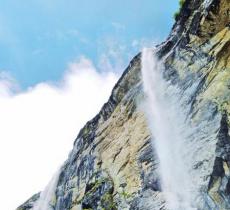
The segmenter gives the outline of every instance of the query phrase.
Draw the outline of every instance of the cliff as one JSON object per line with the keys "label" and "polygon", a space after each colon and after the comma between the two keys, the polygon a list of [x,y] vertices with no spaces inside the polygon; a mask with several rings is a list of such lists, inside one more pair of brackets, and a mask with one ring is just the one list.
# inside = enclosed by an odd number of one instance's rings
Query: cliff
{"label": "cliff", "polygon": [[[189,107],[188,120],[193,130],[190,136],[191,149],[195,155],[193,161],[193,181],[199,183],[198,187],[201,195],[196,205],[198,209],[230,209],[230,138],[229,134],[230,106],[230,0],[186,0],[167,40],[156,48],[156,55],[163,64],[164,68],[164,79],[180,89],[180,97],[184,99],[184,104]],[[104,105],[99,113],[81,129],[74,143],[73,149],[57,176],[57,182],[50,203],[51,209],[60,210],[95,209],[114,210],[118,209],[147,210],[156,210],[165,209],[165,202],[163,193],[161,189],[158,168],[159,163],[153,147],[150,133],[145,115],[139,106],[144,98],[143,87],[141,77],[141,54],[138,54],[131,62],[115,86],[109,99]],[[32,209],[34,204],[39,198],[38,193],[17,209],[26,210]]]}

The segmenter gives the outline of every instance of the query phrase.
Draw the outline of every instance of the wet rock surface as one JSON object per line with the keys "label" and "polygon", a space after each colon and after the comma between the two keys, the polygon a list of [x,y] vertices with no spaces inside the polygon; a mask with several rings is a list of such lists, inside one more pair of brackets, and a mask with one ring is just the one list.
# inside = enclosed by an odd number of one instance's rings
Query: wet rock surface
{"label": "wet rock surface", "polygon": [[116,205],[113,200],[113,194],[114,188],[112,179],[106,174],[101,172],[98,172],[91,177],[89,181],[86,185],[84,196],[81,203],[82,203],[82,208],[85,209],[106,209],[117,210]]}

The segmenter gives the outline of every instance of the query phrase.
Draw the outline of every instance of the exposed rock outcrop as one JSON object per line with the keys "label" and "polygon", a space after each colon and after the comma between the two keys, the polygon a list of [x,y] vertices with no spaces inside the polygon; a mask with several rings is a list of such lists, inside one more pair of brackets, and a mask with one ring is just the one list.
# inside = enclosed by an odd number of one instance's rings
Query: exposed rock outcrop
{"label": "exposed rock outcrop", "polygon": [[[193,167],[193,177],[200,184],[199,188],[202,196],[198,202],[199,209],[230,209],[230,140],[229,131],[230,109],[230,0],[186,0],[168,39],[156,48],[157,55],[164,65],[164,78],[180,88],[185,105],[190,107],[188,118],[193,131],[190,137],[192,147],[195,152]],[[57,186],[53,206],[55,210],[99,209],[110,210],[123,210],[127,209],[138,210],[157,210],[164,209],[165,202],[160,187],[158,171],[158,161],[151,143],[151,137],[143,111],[138,106],[144,98],[142,87],[140,67],[140,53],[131,62],[114,88],[108,102],[102,108],[99,114],[85,125],[74,142],[74,146],[67,160],[62,167]],[[29,210],[40,195],[36,195],[20,207],[17,210]]]}

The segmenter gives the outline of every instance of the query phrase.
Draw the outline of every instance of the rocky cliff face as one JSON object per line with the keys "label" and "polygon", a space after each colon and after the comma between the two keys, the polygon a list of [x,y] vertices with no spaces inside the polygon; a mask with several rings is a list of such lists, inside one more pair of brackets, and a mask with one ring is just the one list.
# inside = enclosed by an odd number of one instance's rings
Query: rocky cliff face
{"label": "rocky cliff face", "polygon": [[[229,134],[230,106],[230,0],[186,0],[168,39],[156,48],[156,53],[164,66],[164,79],[179,87],[184,104],[189,107],[188,121],[193,130],[189,138],[194,155],[192,172],[195,182],[199,183],[200,197],[196,205],[198,209],[230,209],[230,138]],[[114,210],[118,209],[147,210],[156,210],[165,209],[164,195],[161,191],[158,169],[158,161],[154,150],[151,145],[151,136],[144,113],[138,106],[143,100],[144,96],[141,78],[141,55],[137,55],[131,62],[114,88],[108,102],[102,108],[99,114],[85,125],[80,132],[74,143],[73,149],[67,160],[63,165],[58,176],[58,182],[50,203],[51,209],[60,210],[95,209]],[[32,209],[34,204],[40,198],[38,193],[17,209],[26,210]]]}

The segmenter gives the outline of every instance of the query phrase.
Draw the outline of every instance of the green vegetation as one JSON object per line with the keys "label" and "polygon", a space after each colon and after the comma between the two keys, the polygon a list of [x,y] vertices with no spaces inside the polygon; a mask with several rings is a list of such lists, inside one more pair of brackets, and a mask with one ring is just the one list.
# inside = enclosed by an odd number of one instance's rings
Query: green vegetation
{"label": "green vegetation", "polygon": [[112,194],[108,193],[107,193],[103,195],[101,199],[101,205],[103,210],[117,210],[116,204],[113,202],[113,198]]}
{"label": "green vegetation", "polygon": [[182,8],[186,0],[179,0],[179,10],[174,13],[174,19],[177,20],[181,11]]}
{"label": "green vegetation", "polygon": [[218,111],[222,113],[227,113],[229,116],[230,112],[230,108],[229,110],[230,104],[230,102],[228,101],[223,101],[221,104],[216,101],[217,107],[218,107]]}
{"label": "green vegetation", "polygon": [[182,7],[185,2],[185,0],[179,0],[180,9]]}
{"label": "green vegetation", "polygon": [[120,194],[126,199],[128,199],[132,197],[132,196],[133,195],[128,193],[124,191]]}

